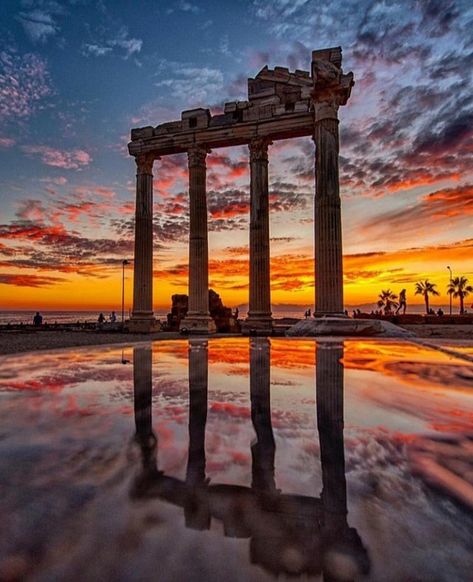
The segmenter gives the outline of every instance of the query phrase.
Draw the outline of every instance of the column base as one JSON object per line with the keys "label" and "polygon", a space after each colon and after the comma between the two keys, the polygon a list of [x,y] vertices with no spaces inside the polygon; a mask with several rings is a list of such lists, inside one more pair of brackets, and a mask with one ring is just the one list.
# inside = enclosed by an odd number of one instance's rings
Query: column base
{"label": "column base", "polygon": [[273,319],[270,314],[249,314],[246,320],[242,324],[242,335],[252,335],[264,336],[271,335],[273,331]]}
{"label": "column base", "polygon": [[160,331],[161,327],[159,321],[153,316],[148,316],[132,315],[130,319],[125,324],[125,329],[131,333],[154,333]]}
{"label": "column base", "polygon": [[208,315],[196,314],[188,313],[184,319],[180,323],[179,331],[182,333],[187,333],[190,335],[196,335],[194,334],[204,335],[216,333],[216,326],[214,320]]}

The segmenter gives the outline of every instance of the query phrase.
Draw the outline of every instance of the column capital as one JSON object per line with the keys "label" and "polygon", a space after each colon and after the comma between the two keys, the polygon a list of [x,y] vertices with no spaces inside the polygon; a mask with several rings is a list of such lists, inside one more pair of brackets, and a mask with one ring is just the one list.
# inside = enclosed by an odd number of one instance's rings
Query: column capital
{"label": "column capital", "polygon": [[324,119],[338,119],[338,111],[339,107],[346,104],[351,94],[351,90],[354,84],[353,76],[352,72],[345,74],[341,67],[341,50],[339,56],[335,55],[319,54],[323,51],[317,51],[313,54],[312,67],[313,88],[311,94],[312,107],[315,113],[315,123]]}
{"label": "column capital", "polygon": [[268,146],[272,144],[271,139],[264,137],[256,137],[252,138],[248,144],[250,155],[250,162],[257,161],[268,161]]}
{"label": "column capital", "polygon": [[147,154],[140,154],[135,156],[135,160],[137,167],[137,175],[145,174],[152,175],[153,171],[154,155],[149,153]]}
{"label": "column capital", "polygon": [[206,158],[207,154],[211,151],[207,146],[203,145],[194,145],[189,148],[187,152],[188,156],[188,167],[201,167],[206,165]]}

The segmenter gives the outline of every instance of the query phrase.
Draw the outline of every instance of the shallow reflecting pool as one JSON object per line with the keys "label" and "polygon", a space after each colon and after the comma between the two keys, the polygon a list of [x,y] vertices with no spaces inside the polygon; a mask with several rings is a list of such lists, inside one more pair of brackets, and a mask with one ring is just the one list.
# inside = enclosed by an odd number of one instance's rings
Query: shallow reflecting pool
{"label": "shallow reflecting pool", "polygon": [[446,353],[405,342],[369,340],[330,341],[235,339],[156,342],[123,348],[114,346],[31,354],[0,358],[0,580],[264,580],[287,575],[323,580],[471,580],[473,562],[473,364]]}

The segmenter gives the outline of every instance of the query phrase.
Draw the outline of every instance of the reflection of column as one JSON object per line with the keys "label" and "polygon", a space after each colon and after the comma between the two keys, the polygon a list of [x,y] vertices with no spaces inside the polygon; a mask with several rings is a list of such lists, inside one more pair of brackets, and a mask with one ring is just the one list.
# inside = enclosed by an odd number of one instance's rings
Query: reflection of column
{"label": "reflection of column", "polygon": [[206,159],[208,148],[201,146],[195,146],[188,151],[189,179],[190,224],[189,245],[189,300],[187,316],[181,323],[180,327],[192,333],[206,333],[215,331],[215,325],[209,314],[208,263],[208,234],[206,188]]}
{"label": "reflection of column", "polygon": [[348,580],[357,579],[360,573],[368,574],[370,566],[367,552],[356,529],[349,527],[347,520],[347,500],[344,449],[344,372],[342,360],[344,350],[343,343],[318,342],[316,349],[316,386],[317,420],[319,435],[323,488],[321,497],[323,510],[322,525],[323,565],[324,580]]}
{"label": "reflection of column", "polygon": [[270,392],[270,341],[265,338],[256,338],[251,340],[250,347],[250,380],[251,414],[253,424],[256,435],[256,440],[252,445],[252,489],[269,492],[275,491],[274,470],[275,444],[271,421]]}
{"label": "reflection of column", "polygon": [[270,287],[270,252],[269,219],[268,166],[268,146],[270,142],[263,138],[255,138],[249,143],[250,157],[250,194],[251,198],[250,221],[250,284],[248,324],[252,328],[267,330],[272,330]]}
{"label": "reflection of column", "polygon": [[205,451],[205,430],[207,415],[208,389],[208,346],[207,341],[201,340],[189,340],[189,444],[187,473],[186,482],[191,485],[202,483],[205,481],[205,466],[206,462]]}
{"label": "reflection of column", "polygon": [[188,460],[186,478],[187,492],[184,507],[186,526],[193,529],[202,530],[209,528],[211,519],[207,489],[207,481],[205,475],[206,458],[205,453],[205,434],[208,400],[208,345],[206,340],[189,340],[189,437]]}
{"label": "reflection of column", "polygon": [[153,313],[153,223],[153,167],[154,157],[150,154],[136,156],[135,160],[137,165],[136,191],[135,228],[134,267],[133,310],[129,327],[131,331],[151,331],[156,322]]}
{"label": "reflection of column", "polygon": [[144,472],[143,477],[145,477],[147,472],[152,472],[156,470],[156,445],[157,441],[152,429],[152,351],[151,347],[135,347],[133,351],[133,373],[134,395],[134,411],[136,431],[136,439],[140,445],[142,451]]}
{"label": "reflection of column", "polygon": [[343,413],[343,382],[344,372],[341,360],[343,356],[343,343],[317,343],[316,354],[316,387],[317,419],[320,443],[320,451],[322,467],[323,487],[322,497],[324,510],[332,514],[339,515],[345,517],[347,512],[344,450],[343,433],[344,426]]}

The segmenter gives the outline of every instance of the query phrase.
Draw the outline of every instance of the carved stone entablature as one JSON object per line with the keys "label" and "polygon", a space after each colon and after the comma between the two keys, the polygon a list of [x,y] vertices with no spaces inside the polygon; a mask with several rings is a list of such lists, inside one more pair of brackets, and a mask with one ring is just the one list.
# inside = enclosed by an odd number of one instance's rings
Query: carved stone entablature
{"label": "carved stone entablature", "polygon": [[340,47],[313,51],[312,56],[312,73],[313,89],[311,95],[314,109],[316,113],[316,120],[331,117],[336,117],[339,106],[345,105],[349,99],[354,82],[352,72],[344,74],[341,67],[342,57],[342,52]]}
{"label": "carved stone entablature", "polygon": [[137,174],[151,174],[152,176],[153,170],[153,164],[156,157],[152,154],[140,154],[135,156],[135,160],[137,167]]}
{"label": "carved stone entablature", "polygon": [[250,162],[261,161],[268,162],[268,146],[272,144],[270,140],[266,138],[257,137],[252,139],[249,143]]}
{"label": "carved stone entablature", "polygon": [[181,119],[161,124],[155,127],[149,126],[133,129],[128,147],[130,154],[135,156],[146,153],[153,153],[155,157],[187,152],[193,145],[204,144],[210,148],[229,147],[247,144],[256,137],[264,137],[272,141],[313,135],[315,111],[315,121],[328,118],[336,118],[338,108],[346,103],[354,83],[352,73],[344,74],[341,68],[342,57],[340,46],[321,50],[313,51],[311,71],[297,70],[293,72],[284,67],[264,68],[253,78],[248,78],[248,100],[225,103],[223,112],[212,114],[208,108],[199,108],[182,112]]}
{"label": "carved stone entablature", "polygon": [[210,149],[203,145],[195,145],[190,147],[188,151],[188,167],[197,167],[204,166],[205,168],[207,154],[210,152]]}

